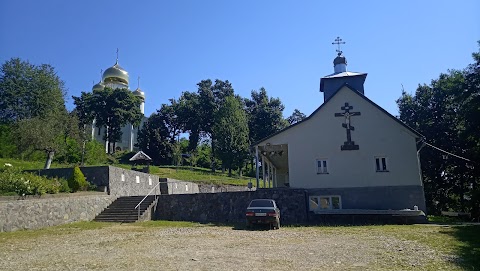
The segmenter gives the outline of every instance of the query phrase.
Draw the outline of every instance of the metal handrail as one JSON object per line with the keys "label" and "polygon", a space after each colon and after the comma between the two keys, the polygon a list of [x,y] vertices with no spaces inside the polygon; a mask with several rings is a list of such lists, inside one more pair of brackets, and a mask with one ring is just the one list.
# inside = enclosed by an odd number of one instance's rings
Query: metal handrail
{"label": "metal handrail", "polygon": [[[143,203],[148,196],[158,187],[156,186],[159,186],[161,182],[159,181],[150,191],[135,207],[136,210],[138,207],[138,213],[137,220],[140,219],[140,208],[139,208],[141,204],[142,203]],[[156,193],[155,195],[155,200],[159,199],[158,198],[158,196]]]}

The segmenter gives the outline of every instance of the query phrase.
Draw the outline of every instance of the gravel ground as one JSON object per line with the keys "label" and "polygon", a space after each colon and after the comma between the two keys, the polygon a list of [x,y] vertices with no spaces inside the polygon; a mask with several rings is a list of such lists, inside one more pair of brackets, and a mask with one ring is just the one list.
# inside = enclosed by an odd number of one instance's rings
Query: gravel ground
{"label": "gravel ground", "polygon": [[33,237],[7,239],[0,243],[0,270],[210,270],[383,270],[431,270],[431,264],[435,262],[436,270],[444,261],[446,270],[451,268],[451,258],[414,241],[401,240],[385,234],[354,233],[350,231],[334,230],[325,231],[320,227],[283,228],[279,230],[238,230],[227,227],[206,226],[185,228],[143,227],[133,224],[113,225],[104,228],[89,230],[58,229],[57,233],[42,234]]}

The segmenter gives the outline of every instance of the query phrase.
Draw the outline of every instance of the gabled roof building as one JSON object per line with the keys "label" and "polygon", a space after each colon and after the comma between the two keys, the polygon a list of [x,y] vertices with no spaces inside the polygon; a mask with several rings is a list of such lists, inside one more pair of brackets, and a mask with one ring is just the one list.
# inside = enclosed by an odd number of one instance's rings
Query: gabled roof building
{"label": "gabled roof building", "polygon": [[324,102],[307,118],[253,144],[258,161],[262,160],[261,167],[257,165],[257,186],[262,187],[259,175],[263,176],[263,187],[281,188],[284,187],[306,189],[309,195],[309,211],[319,213],[345,209],[384,210],[418,209],[426,212],[425,202],[417,147],[424,137],[420,134],[383,109],[365,96],[364,83],[368,74],[346,71],[347,61],[340,50],[334,61],[334,73],[320,79],[320,90],[324,95]]}

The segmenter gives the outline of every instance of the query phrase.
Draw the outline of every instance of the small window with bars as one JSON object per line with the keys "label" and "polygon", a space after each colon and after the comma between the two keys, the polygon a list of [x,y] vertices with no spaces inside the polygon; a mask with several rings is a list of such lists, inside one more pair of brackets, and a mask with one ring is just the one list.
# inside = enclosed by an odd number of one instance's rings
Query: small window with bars
{"label": "small window with bars", "polygon": [[387,158],[385,157],[375,157],[375,167],[377,172],[388,172],[387,162]]}

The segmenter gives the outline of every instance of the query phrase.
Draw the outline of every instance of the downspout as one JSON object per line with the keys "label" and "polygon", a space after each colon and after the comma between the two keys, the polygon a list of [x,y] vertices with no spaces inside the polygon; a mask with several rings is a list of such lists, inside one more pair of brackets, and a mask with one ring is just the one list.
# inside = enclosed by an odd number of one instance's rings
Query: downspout
{"label": "downspout", "polygon": [[256,154],[255,152],[256,162],[255,160],[256,164],[256,189],[260,188],[259,187],[259,160],[258,149],[258,145],[256,145],[255,148]]}
{"label": "downspout", "polygon": [[421,183],[422,194],[424,198],[425,210],[423,210],[425,214],[426,215],[427,215],[426,202],[424,188],[424,184],[423,180],[421,164],[420,157],[420,152],[423,148],[425,145],[425,141],[426,141],[424,137],[421,137],[416,143],[418,147],[418,144],[421,144],[417,151],[417,160],[419,172],[419,175]]}
{"label": "downspout", "polygon": [[262,178],[264,187],[265,189],[265,160],[264,162],[265,158],[262,154],[262,175],[263,173]]}
{"label": "downspout", "polygon": [[418,144],[421,144],[417,151],[417,160],[419,171],[420,178],[422,186],[423,186],[423,177],[421,171],[422,173],[421,167],[420,156],[420,152],[423,148],[425,145],[425,140],[424,138],[420,138],[416,143],[418,147]]}

